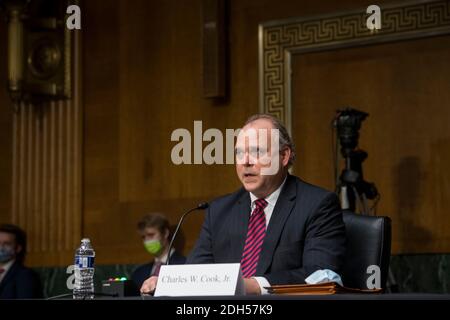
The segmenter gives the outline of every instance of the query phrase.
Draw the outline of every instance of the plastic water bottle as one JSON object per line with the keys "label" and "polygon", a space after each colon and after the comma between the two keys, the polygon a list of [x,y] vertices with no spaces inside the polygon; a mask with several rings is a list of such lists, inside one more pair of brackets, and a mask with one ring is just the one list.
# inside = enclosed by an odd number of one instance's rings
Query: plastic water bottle
{"label": "plastic water bottle", "polygon": [[91,245],[90,239],[85,238],[81,240],[81,246],[76,250],[75,257],[75,282],[73,292],[73,299],[94,299],[94,264],[95,252]]}

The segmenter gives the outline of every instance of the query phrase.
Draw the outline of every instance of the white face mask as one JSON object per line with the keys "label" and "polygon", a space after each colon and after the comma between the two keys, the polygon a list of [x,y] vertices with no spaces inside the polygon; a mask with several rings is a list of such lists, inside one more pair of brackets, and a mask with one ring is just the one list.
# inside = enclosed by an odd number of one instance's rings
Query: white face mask
{"label": "white face mask", "polygon": [[1,246],[0,249],[0,263],[5,263],[13,259],[15,255],[15,252],[13,248],[9,246]]}

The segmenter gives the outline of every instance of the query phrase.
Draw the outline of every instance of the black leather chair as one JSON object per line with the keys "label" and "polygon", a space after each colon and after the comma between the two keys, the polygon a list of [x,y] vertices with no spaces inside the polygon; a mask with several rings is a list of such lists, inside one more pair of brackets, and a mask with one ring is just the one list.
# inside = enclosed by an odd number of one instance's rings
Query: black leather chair
{"label": "black leather chair", "polygon": [[381,275],[381,288],[386,288],[386,283],[389,271],[389,265],[391,249],[391,219],[387,217],[362,215],[344,211],[343,216],[347,237],[347,248],[342,275],[344,286],[352,288],[367,289],[367,281],[371,274],[367,272],[367,268],[371,265],[376,265],[380,267]]}

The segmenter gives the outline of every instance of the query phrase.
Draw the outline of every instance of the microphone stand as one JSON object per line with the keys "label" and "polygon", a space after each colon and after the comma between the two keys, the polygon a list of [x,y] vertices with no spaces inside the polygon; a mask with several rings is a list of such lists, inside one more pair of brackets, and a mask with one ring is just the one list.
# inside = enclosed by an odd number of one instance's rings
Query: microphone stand
{"label": "microphone stand", "polygon": [[174,241],[176,237],[182,223],[187,215],[194,211],[199,210],[207,209],[209,206],[209,204],[207,203],[200,203],[200,204],[184,213],[178,223],[170,242],[168,250],[168,257],[166,263],[166,265],[169,265],[170,257],[170,253],[173,246]]}
{"label": "microphone stand", "polygon": [[[170,253],[173,246],[174,241],[176,237],[182,223],[187,215],[194,211],[198,210],[202,210],[208,208],[210,204],[206,203],[200,203],[200,204],[184,213],[180,219],[175,230],[170,242],[168,250],[168,255],[167,260],[165,264],[166,266],[169,265],[170,259]],[[144,299],[148,296],[153,295],[153,293],[141,293],[141,298]]]}

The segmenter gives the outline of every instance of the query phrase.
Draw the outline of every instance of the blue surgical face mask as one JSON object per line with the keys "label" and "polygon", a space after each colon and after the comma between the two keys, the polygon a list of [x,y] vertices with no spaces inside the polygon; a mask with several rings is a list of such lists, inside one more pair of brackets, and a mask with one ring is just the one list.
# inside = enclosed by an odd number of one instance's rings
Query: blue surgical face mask
{"label": "blue surgical face mask", "polygon": [[0,263],[5,263],[13,259],[15,255],[15,253],[14,248],[13,248],[9,246],[1,246],[0,249]]}

